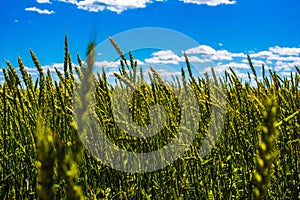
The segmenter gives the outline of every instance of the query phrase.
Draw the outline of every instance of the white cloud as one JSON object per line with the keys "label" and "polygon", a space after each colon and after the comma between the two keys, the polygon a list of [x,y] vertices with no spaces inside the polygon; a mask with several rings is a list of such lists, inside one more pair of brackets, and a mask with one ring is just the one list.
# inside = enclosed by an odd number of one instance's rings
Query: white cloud
{"label": "white cloud", "polygon": [[[251,59],[251,61],[253,65],[254,66],[261,67],[262,65],[266,65],[266,62],[262,60]],[[242,62],[244,63],[248,63],[250,62],[246,59],[243,59]]]}
{"label": "white cloud", "polygon": [[25,66],[25,70],[28,72],[34,71],[38,71],[37,68],[32,68]]}
{"label": "white cloud", "polygon": [[78,8],[79,9],[86,10],[92,12],[96,12],[103,11],[105,9],[105,5],[101,4],[97,4],[98,2],[87,0],[82,1],[76,2],[76,4]]}
{"label": "white cloud", "polygon": [[231,53],[226,50],[219,50],[210,58],[213,60],[233,60]]}
{"label": "white cloud", "polygon": [[[105,10],[109,10],[113,12],[115,12],[119,14],[129,9],[144,8],[149,4],[155,2],[163,2],[167,0],[112,0],[61,0],[57,0],[61,2],[70,3],[76,5],[78,9],[86,10],[90,12],[97,12]],[[223,4],[234,4],[237,2],[233,0],[179,0],[185,3],[191,3],[201,5],[201,4],[211,6],[215,6]],[[39,1],[51,1],[49,0],[36,0]]]}
{"label": "white cloud", "polygon": [[291,47],[293,48],[287,47],[282,47],[276,46],[274,47],[270,47],[269,50],[274,53],[281,55],[297,56],[300,54],[300,48]]}
{"label": "white cloud", "polygon": [[[119,13],[119,14],[129,9],[144,8],[146,7],[146,4],[151,3],[154,1],[152,0],[105,0],[84,0],[80,1],[76,0],[59,0],[59,1],[76,5],[78,9],[86,10],[90,12],[97,12],[105,10],[109,10],[113,12]],[[156,1],[164,1],[162,0],[153,0]]]}
{"label": "white cloud", "polygon": [[138,59],[135,59],[135,60],[137,63],[137,65],[143,65],[144,63],[144,62]]}
{"label": "white cloud", "polygon": [[229,60],[229,61],[233,60],[233,57],[246,57],[246,55],[242,53],[232,53],[226,50],[216,50],[213,48],[209,46],[205,45],[200,45],[200,46],[189,49],[185,51],[187,55],[188,54],[198,54],[205,55],[212,60]]}
{"label": "white cloud", "polygon": [[[156,52],[152,53],[152,57],[150,58],[146,58],[145,61],[146,63],[157,64],[172,64],[177,65],[182,62],[185,62],[185,60],[184,56],[180,56],[176,55],[173,51],[169,50],[163,50]],[[210,62],[211,62],[211,59],[207,58],[200,58],[197,56],[188,56],[188,60],[191,62],[203,63]]]}
{"label": "white cloud", "polygon": [[[43,65],[42,68],[44,73],[47,73],[48,69],[50,71],[52,75],[56,75],[56,73],[55,68],[56,68],[62,72],[63,73],[64,73],[63,71],[64,67],[64,63],[52,63],[54,64]],[[32,75],[34,77],[39,75],[39,73],[36,67],[31,67],[25,66],[25,70],[26,70],[28,74]],[[19,72],[20,72],[18,68],[17,70]]]}
{"label": "white cloud", "polygon": [[54,11],[45,9],[43,10],[36,7],[28,7],[30,8],[25,8],[25,11],[29,11],[36,12],[40,14],[47,14],[48,15],[56,13]]}
{"label": "white cloud", "polygon": [[274,55],[272,52],[268,51],[260,51],[262,52],[252,53],[249,55],[251,59],[252,58],[267,58]]}
{"label": "white cloud", "polygon": [[56,68],[59,70],[63,70],[64,68],[64,63],[54,63],[50,65],[46,65],[42,66],[42,67],[45,73],[49,68],[50,72],[56,72],[55,69]]}
{"label": "white cloud", "polygon": [[225,69],[229,69],[229,67],[239,69],[250,69],[250,68],[249,64],[237,62],[229,62],[231,63],[224,64],[218,63],[217,67],[219,68],[219,66],[222,70],[223,68]]}
{"label": "white cloud", "polygon": [[100,68],[104,67],[105,68],[117,69],[119,67],[120,63],[120,61],[110,62],[112,61],[103,60],[105,61],[96,61],[94,64],[95,67],[99,67]]}
{"label": "white cloud", "polygon": [[[237,71],[235,71],[235,73],[237,76],[239,78],[243,80],[249,80],[249,77],[248,73],[244,73]],[[254,78],[254,75],[252,74],[250,74],[250,77],[253,78]]]}
{"label": "white cloud", "polygon": [[77,4],[78,3],[77,0],[58,0],[61,2],[69,3],[73,4]]}
{"label": "white cloud", "polygon": [[181,72],[179,71],[170,71],[163,69],[156,69],[156,70],[159,74],[160,76],[164,77],[179,76],[181,75]]}
{"label": "white cloud", "polygon": [[169,50],[160,50],[162,51],[158,51],[151,54],[154,56],[156,56],[169,58],[170,56],[174,56],[175,55],[173,51]]}
{"label": "white cloud", "polygon": [[275,65],[275,71],[282,71],[282,70],[286,71],[290,71],[296,66],[300,66],[300,62],[291,62],[277,61]]}
{"label": "white cloud", "polygon": [[[254,58],[261,59],[261,61],[255,60],[256,59],[251,59],[251,60],[255,67],[264,64],[266,68],[271,68],[272,65],[274,67],[275,71],[288,70],[292,70],[295,66],[299,66],[300,62],[300,57],[298,56],[300,52],[300,48],[296,48],[292,47],[293,48],[287,47],[282,47],[277,46],[273,47],[270,47],[268,51],[263,51],[256,53],[249,54],[251,58]],[[246,59],[242,61],[246,63]]]}
{"label": "white cloud", "polygon": [[279,72],[280,76],[286,77],[290,77],[292,73],[293,77],[295,77],[296,76],[296,72],[290,72],[292,71],[288,72],[281,72],[280,73]]}
{"label": "white cloud", "polygon": [[[118,68],[120,66],[120,62],[119,60],[115,61],[111,61],[104,60],[100,61],[97,61],[94,63],[95,67],[99,67],[103,68],[101,67],[110,68]],[[134,60],[136,61],[138,65],[141,65],[145,63],[137,59]]]}
{"label": "white cloud", "polygon": [[200,45],[200,46],[189,49],[184,52],[187,54],[198,54],[211,55],[216,54],[216,50],[209,46],[205,45]]}
{"label": "white cloud", "polygon": [[[220,75],[225,73],[225,71],[226,71],[230,73],[230,67],[234,69],[234,71],[238,78],[240,78],[244,80],[249,80],[248,77],[248,73],[246,73],[247,71],[250,72],[250,77],[252,77],[254,76],[250,70],[249,64],[245,63],[237,62],[232,62],[224,64],[225,63],[220,62],[219,61],[215,67],[214,65],[214,71]],[[210,67],[208,67],[204,70],[209,72],[211,71]]]}
{"label": "white cloud", "polygon": [[271,56],[267,58],[268,60],[283,61],[298,62],[300,62],[300,57],[289,56],[287,57],[276,55],[272,55],[274,56]]}
{"label": "white cloud", "polygon": [[223,4],[227,4],[227,5],[231,4],[235,4],[237,2],[233,0],[179,0],[182,1],[185,3],[191,3],[201,5],[215,6]]}
{"label": "white cloud", "polygon": [[[215,68],[214,66],[214,71],[219,74],[224,74],[226,70],[230,75],[231,73],[229,67],[234,68],[234,71],[238,78],[243,80],[244,81],[249,81],[249,77],[247,72],[243,72],[239,70],[242,68],[244,68],[242,69],[246,68],[246,64],[240,63],[234,63],[226,64],[218,63],[218,64]],[[209,67],[204,70],[210,73],[211,72],[211,68]],[[254,76],[251,72],[249,73],[251,78],[254,78]],[[240,67],[242,67],[241,68],[237,68]]]}
{"label": "white cloud", "polygon": [[163,50],[156,52],[152,53],[153,58],[146,58],[145,61],[146,63],[163,64],[179,64],[179,62],[183,62],[184,60],[184,58],[177,55],[172,51],[170,50]]}
{"label": "white cloud", "polygon": [[115,70],[116,71],[105,71],[106,77],[109,78],[116,78],[115,74],[114,73],[120,74],[119,73],[119,72]]}
{"label": "white cloud", "polygon": [[196,56],[188,56],[188,58],[189,62],[193,62],[204,63],[212,62],[212,60],[208,58],[200,58]]}
{"label": "white cloud", "polygon": [[40,4],[45,3],[50,3],[51,4],[50,0],[36,0],[37,2],[38,3],[42,3]]}
{"label": "white cloud", "polygon": [[[106,75],[109,78],[115,78],[114,72],[115,73],[119,73],[119,68],[121,67],[120,62],[119,60],[115,61],[110,61],[104,60],[102,61],[96,61],[94,64],[94,65],[96,72],[101,71],[102,73],[102,68],[104,68]],[[145,63],[137,59],[135,59],[138,65],[139,66],[143,64]]]}
{"label": "white cloud", "polygon": [[231,56],[234,57],[242,58],[246,58],[248,56],[244,53],[231,53]]}

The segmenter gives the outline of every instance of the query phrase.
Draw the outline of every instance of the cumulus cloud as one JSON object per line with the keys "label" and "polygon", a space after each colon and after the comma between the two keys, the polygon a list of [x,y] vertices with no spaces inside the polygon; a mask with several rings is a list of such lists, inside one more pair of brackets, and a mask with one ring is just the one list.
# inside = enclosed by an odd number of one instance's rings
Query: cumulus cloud
{"label": "cumulus cloud", "polygon": [[187,54],[197,54],[212,55],[216,53],[216,50],[209,46],[205,45],[200,45],[200,46],[189,49],[184,52]]}
{"label": "cumulus cloud", "polygon": [[[245,63],[233,62],[225,64],[224,64],[221,62],[220,62],[215,66],[213,67],[215,72],[218,74],[222,75],[220,76],[224,75],[225,71],[230,74],[231,74],[230,67],[234,69],[234,71],[238,78],[243,80],[244,81],[250,81],[251,85],[252,83],[249,79],[249,74],[251,79],[255,78],[253,77],[255,76],[251,73],[248,74],[249,70],[245,70],[245,69],[249,69],[249,65],[248,65]],[[211,72],[211,68],[209,67],[208,67],[204,70],[209,73]],[[259,79],[261,78],[259,75]]]}
{"label": "cumulus cloud", "polygon": [[279,75],[285,77],[290,77],[292,73],[293,77],[295,77],[296,73],[297,72],[280,72]]}
{"label": "cumulus cloud", "polygon": [[292,47],[284,47],[274,46],[276,47],[271,47],[267,50],[254,53],[256,52],[251,52],[250,57],[255,58],[264,58],[275,59],[277,58],[289,56],[289,58],[295,57],[299,56],[300,52],[300,48]]}
{"label": "cumulus cloud", "polygon": [[156,52],[152,53],[153,58],[146,58],[145,61],[146,63],[163,64],[179,64],[179,62],[183,62],[184,60],[184,58],[177,55],[172,51],[170,50],[163,50]]}
{"label": "cumulus cloud", "polygon": [[25,66],[25,69],[27,72],[28,73],[32,75],[33,75],[33,76],[38,74],[38,72],[37,68],[32,68]]}
{"label": "cumulus cloud", "polygon": [[250,69],[250,67],[248,63],[232,62],[225,64],[224,64],[221,62],[220,61],[217,65],[217,68],[224,69],[229,69],[229,67],[239,69]]}
{"label": "cumulus cloud", "polygon": [[50,0],[36,0],[37,3],[42,3],[40,4],[45,3],[51,3]]}
{"label": "cumulus cloud", "polygon": [[268,60],[283,61],[298,62],[300,62],[300,57],[290,56],[286,57],[284,56],[274,55],[272,56],[271,56],[267,58]]}
{"label": "cumulus cloud", "polygon": [[[256,85],[256,82],[254,80],[254,76],[255,78],[254,74],[250,73],[249,74],[247,73],[236,71],[235,74],[236,74],[238,78],[242,79],[244,81],[250,81],[250,84],[252,85]],[[262,79],[262,76],[258,76],[258,79]],[[249,75],[251,79],[252,80],[249,80]]]}
{"label": "cumulus cloud", "polygon": [[240,58],[245,58],[248,56],[244,53],[231,53],[232,58],[233,57]]}
{"label": "cumulus cloud", "polygon": [[73,4],[77,4],[78,3],[77,0],[58,0],[61,2],[69,3]]}
{"label": "cumulus cloud", "polygon": [[269,50],[274,53],[281,55],[296,56],[298,56],[300,53],[300,48],[298,48],[292,47],[294,48],[286,47],[282,47],[277,46],[273,47],[270,47]]}
{"label": "cumulus cloud", "polygon": [[[59,1],[76,5],[78,9],[86,10],[90,12],[97,12],[105,10],[109,10],[113,12],[119,13],[119,14],[126,10],[131,9],[141,8],[145,8],[148,3],[152,3],[154,1],[152,0],[126,0],[128,1],[120,0],[113,0],[115,1],[109,0],[84,0],[80,1],[76,0],[59,0]],[[153,0],[156,1],[163,1],[161,0]]]}
{"label": "cumulus cloud", "polygon": [[[184,56],[182,56],[176,55],[173,51],[169,50],[162,50],[160,51],[159,51],[152,53],[152,57],[151,58],[147,58],[144,60],[146,63],[157,64],[172,64],[177,65],[180,63],[185,62],[185,60]],[[189,61],[192,62],[202,63],[211,62],[211,59],[207,58],[201,58],[197,56],[188,56]]]}
{"label": "cumulus cloud", "polygon": [[[85,11],[93,12],[97,12],[105,10],[109,10],[113,12],[115,12],[119,14],[129,9],[144,8],[149,4],[155,2],[163,2],[167,0],[126,0],[128,1],[122,0],[69,0],[58,0],[61,2],[70,3],[76,5],[78,9],[87,10]],[[223,4],[227,5],[236,3],[236,1],[232,0],[178,0],[184,3],[191,3],[199,5],[217,6]],[[51,0],[38,0],[36,1],[46,2]]]}
{"label": "cumulus cloud", "polygon": [[100,68],[104,67],[105,68],[117,69],[120,64],[120,63],[121,62],[117,61],[114,62],[105,60],[103,61],[97,61],[94,63],[95,67],[99,67]]}
{"label": "cumulus cloud", "polygon": [[208,58],[200,58],[196,56],[188,56],[188,60],[191,62],[206,63],[212,62],[212,60]]}
{"label": "cumulus cloud", "polygon": [[42,67],[45,73],[47,70],[50,70],[50,72],[55,72],[55,68],[57,68],[59,70],[63,70],[64,68],[64,63],[52,63],[54,64],[46,65],[42,66]]}
{"label": "cumulus cloud", "polygon": [[291,62],[277,61],[275,64],[275,71],[290,71],[296,66],[300,66],[300,62]]}
{"label": "cumulus cloud", "polygon": [[29,11],[36,12],[40,14],[47,14],[48,15],[56,13],[55,12],[51,10],[43,9],[43,10],[39,8],[35,7],[29,7],[24,9],[26,10],[24,11]]}
{"label": "cumulus cloud", "polygon": [[[249,55],[254,66],[257,70],[258,75],[262,72],[258,70],[260,69],[263,64],[266,70],[272,69],[276,71],[280,75],[289,77],[291,72],[295,71],[295,66],[300,66],[299,48],[289,47],[282,47],[276,46],[268,48],[268,50],[256,52],[250,51],[251,53]],[[230,62],[225,62],[224,60],[220,60],[216,66],[215,71],[222,73],[229,70],[229,67],[234,68],[236,73],[239,78],[246,78],[245,71],[251,72],[247,59],[243,59],[239,62],[240,61],[235,59]]]}
{"label": "cumulus cloud", "polygon": [[217,52],[213,55],[212,55],[211,59],[214,60],[233,60],[232,55],[231,53],[226,50],[218,50],[220,51],[215,51]]}
{"label": "cumulus cloud", "polygon": [[252,53],[251,52],[250,57],[253,58],[267,58],[274,55],[273,54],[273,53],[269,51],[260,51],[262,52]]}
{"label": "cumulus cloud", "polygon": [[230,4],[234,4],[237,2],[233,0],[179,0],[182,1],[185,3],[191,3],[201,5],[216,6],[223,4],[230,5]]}
{"label": "cumulus cloud", "polygon": [[159,74],[163,77],[179,76],[181,75],[181,72],[179,71],[170,71],[163,69],[156,69]]}
{"label": "cumulus cloud", "polygon": [[191,48],[185,51],[186,54],[194,54],[205,55],[212,60],[233,60],[233,57],[242,57],[240,58],[246,57],[246,55],[242,53],[232,53],[226,50],[216,50],[213,48],[207,45],[201,45],[197,47]]}
{"label": "cumulus cloud", "polygon": [[[266,65],[266,62],[262,60],[252,59],[251,60],[251,61],[254,67],[255,66],[259,66]],[[246,59],[243,59],[242,62],[244,63],[248,63],[250,62]]]}
{"label": "cumulus cloud", "polygon": [[[215,64],[216,72],[222,73],[226,70],[229,70],[229,67],[231,67],[238,71],[250,71],[250,67],[247,59],[244,59],[248,56],[244,53],[232,53],[226,50],[217,50],[207,45],[200,45],[200,46],[186,50],[187,55],[189,55],[189,60],[192,62],[200,62],[207,63],[215,61],[219,61],[216,66]],[[282,56],[275,54],[270,51],[262,51],[250,54],[251,60],[255,68],[261,68],[263,64],[266,70],[270,69],[285,70],[292,69],[295,65],[300,63],[300,57],[291,56],[287,57]],[[177,65],[185,61],[184,57],[176,55],[173,51],[169,50],[164,50],[153,53],[151,58],[144,59],[146,63],[161,64],[172,64]],[[278,61],[284,61],[280,63],[277,62],[277,65],[274,64],[273,60]],[[281,67],[273,67],[276,66],[283,66]]]}

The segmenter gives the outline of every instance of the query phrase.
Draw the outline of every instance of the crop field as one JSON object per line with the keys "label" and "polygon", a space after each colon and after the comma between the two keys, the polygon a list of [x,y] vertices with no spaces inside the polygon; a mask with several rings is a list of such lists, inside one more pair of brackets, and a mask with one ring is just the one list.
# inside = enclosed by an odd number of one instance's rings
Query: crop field
{"label": "crop field", "polygon": [[[55,70],[58,78],[54,78],[50,71],[44,71],[33,51],[30,51],[33,62],[39,73],[39,77],[35,79],[28,73],[22,59],[18,59],[19,66],[13,66],[8,62],[3,72],[5,79],[0,89],[0,199],[183,199],[300,199],[300,68],[295,66],[296,73],[291,73],[290,77],[280,77],[275,71],[262,69],[263,79],[258,78],[249,56],[249,67],[252,71],[251,80],[254,84],[240,80],[232,69],[226,72],[223,78],[217,78],[212,69],[212,76],[208,75],[201,77],[193,75],[188,59],[179,79],[174,79],[174,82],[164,82],[154,67],[148,75],[152,81],[161,84],[145,84],[132,94],[127,102],[131,120],[141,126],[146,126],[153,120],[148,112],[151,106],[158,104],[164,108],[166,120],[158,134],[148,137],[134,137],[126,133],[115,121],[111,105],[114,100],[113,92],[121,88],[124,91],[144,82],[144,74],[131,53],[128,60],[121,54],[121,66],[119,72],[115,74],[117,79],[116,84],[112,85],[107,80],[105,69],[101,73],[93,74],[93,42],[89,46],[85,63],[77,56],[78,67],[74,65],[70,56],[66,37],[63,71]],[[181,125],[190,125],[182,122],[181,103],[172,91],[176,89],[180,92],[193,91],[198,105],[196,114],[190,124],[200,124],[191,145],[186,145],[184,155],[160,169],[143,173],[128,172],[115,169],[104,164],[87,149],[80,136],[92,128],[87,119],[91,117],[97,120],[103,133],[119,148],[135,153],[155,151],[165,146],[175,137]],[[218,128],[218,119],[222,122],[220,134],[215,143],[210,143],[211,150],[205,157],[198,154],[210,126]],[[213,108],[226,108],[226,114],[216,116],[215,120],[211,120]],[[85,143],[98,144],[96,135]],[[75,116],[75,102],[79,102],[76,106],[82,115]],[[213,81],[218,92],[214,93],[210,89]],[[95,88],[92,94],[87,93],[88,88]],[[123,99],[122,93],[117,93],[117,99]],[[223,102],[216,100],[218,96],[227,100]],[[80,102],[92,102],[89,107]],[[120,108],[127,103],[120,101]],[[210,142],[217,136],[211,135]],[[101,142],[97,148],[101,152]],[[81,124],[87,124],[82,130]],[[155,120],[162,120],[161,116]]]}

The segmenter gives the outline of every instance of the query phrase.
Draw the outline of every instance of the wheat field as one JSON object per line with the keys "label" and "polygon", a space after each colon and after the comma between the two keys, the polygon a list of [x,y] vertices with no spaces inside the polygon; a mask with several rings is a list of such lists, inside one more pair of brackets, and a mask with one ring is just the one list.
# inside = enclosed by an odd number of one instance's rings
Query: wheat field
{"label": "wheat field", "polygon": [[[270,70],[267,77],[264,67],[262,67],[263,78],[259,79],[249,57],[249,66],[254,77],[255,85],[240,80],[232,69],[224,74],[224,78],[215,81],[222,90],[226,101],[226,116],[223,116],[224,126],[215,146],[207,156],[201,157],[198,152],[209,128],[213,95],[208,89],[211,76],[197,77],[192,74],[187,57],[186,62],[188,71],[182,70],[181,81],[146,85],[133,94],[128,104],[132,120],[139,125],[148,125],[150,118],[148,111],[151,105],[158,104],[162,105],[166,111],[167,120],[159,134],[147,139],[129,136],[115,124],[111,107],[112,99],[112,92],[118,88],[126,89],[144,81],[144,74],[131,54],[129,60],[121,56],[121,73],[115,74],[118,81],[113,86],[108,82],[105,71],[92,75],[94,43],[90,43],[87,54],[86,67],[78,54],[77,58],[78,66],[73,65],[68,48],[68,41],[66,37],[63,72],[56,69],[57,79],[52,76],[50,71],[44,71],[33,51],[30,51],[33,62],[39,73],[39,77],[35,79],[28,73],[21,58],[18,59],[20,75],[9,61],[3,71],[5,81],[0,87],[0,199],[152,199],[300,199],[300,193],[300,83],[300,68],[295,65],[296,74],[291,73],[290,77],[281,77],[274,71]],[[162,169],[146,173],[134,173],[118,171],[105,165],[90,154],[79,138],[77,123],[74,118],[74,99],[78,101],[87,100],[84,86],[94,88],[93,111],[83,105],[80,108],[83,113],[90,113],[97,119],[104,133],[120,148],[134,152],[150,152],[166,145],[178,130],[181,115],[178,101],[171,88],[179,87],[183,90],[191,89],[195,93],[199,106],[199,116],[195,123],[200,123],[193,143],[181,157]],[[151,80],[163,81],[154,68],[149,75]],[[85,123],[86,117],[79,115],[78,122]],[[81,88],[77,96],[73,94],[77,88]]]}

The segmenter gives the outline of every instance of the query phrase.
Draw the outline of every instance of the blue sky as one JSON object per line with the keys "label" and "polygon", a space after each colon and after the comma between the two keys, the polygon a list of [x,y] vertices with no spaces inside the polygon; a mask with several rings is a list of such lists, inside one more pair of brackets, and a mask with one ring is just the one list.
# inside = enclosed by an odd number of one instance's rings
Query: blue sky
{"label": "blue sky", "polygon": [[[21,57],[28,69],[34,76],[37,72],[30,58],[29,48],[34,51],[45,69],[56,67],[61,69],[63,60],[64,44],[64,36],[68,34],[71,54],[75,65],[77,52],[84,58],[88,42],[95,39],[97,45],[109,37],[131,29],[146,27],[157,27],[177,31],[195,40],[199,44],[184,50],[195,63],[207,63],[214,66],[221,74],[230,66],[234,68],[240,77],[246,79],[246,72],[249,68],[246,59],[246,54],[250,54],[258,71],[263,63],[268,69],[274,69],[282,75],[289,75],[295,65],[300,66],[300,19],[299,15],[300,5],[300,0],[235,0],[131,0],[127,1],[119,0],[22,0],[15,1],[4,0],[0,8],[0,16],[2,28],[0,32],[0,62],[1,68],[5,68],[7,59],[17,68],[17,57]],[[183,61],[183,55],[173,50],[170,43],[170,48],[140,52],[136,51],[140,65],[180,65]],[[102,66],[106,63],[110,65],[106,70],[111,71],[117,67],[114,60],[100,59],[97,65]],[[4,76],[0,71],[0,81]],[[167,70],[160,69],[167,74]]]}

